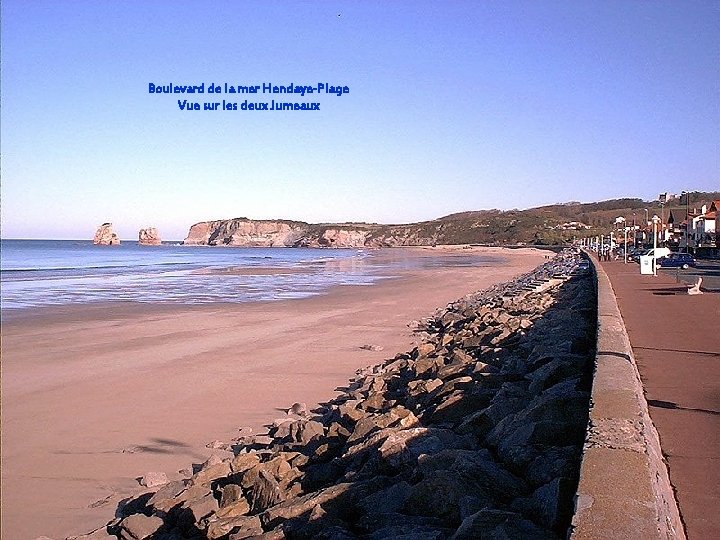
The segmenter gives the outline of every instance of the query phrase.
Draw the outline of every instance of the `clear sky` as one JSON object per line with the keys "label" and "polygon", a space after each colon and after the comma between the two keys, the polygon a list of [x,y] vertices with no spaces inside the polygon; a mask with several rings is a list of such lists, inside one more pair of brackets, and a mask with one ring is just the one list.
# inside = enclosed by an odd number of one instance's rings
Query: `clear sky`
{"label": "clear sky", "polygon": [[[2,172],[1,187],[2,237],[90,239],[99,223],[111,221],[122,239],[136,239],[139,227],[158,226],[164,239],[182,239],[194,222],[236,217],[401,223],[430,219],[462,210],[526,208],[555,202],[600,200],[626,196],[653,199],[663,191],[720,189],[720,1],[611,1],[297,2],[2,0]],[[194,95],[189,101],[319,102],[320,111],[181,111],[176,102],[189,96],[148,93],[149,84],[212,84],[348,85],[348,95]]]}

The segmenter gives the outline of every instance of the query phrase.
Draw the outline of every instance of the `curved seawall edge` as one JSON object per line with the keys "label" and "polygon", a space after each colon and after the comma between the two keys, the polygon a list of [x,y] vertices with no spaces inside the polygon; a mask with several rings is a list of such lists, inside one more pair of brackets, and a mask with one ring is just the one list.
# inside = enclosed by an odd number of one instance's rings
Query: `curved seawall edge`
{"label": "curved seawall edge", "polygon": [[590,257],[595,271],[598,300],[598,313],[596,354],[590,410],[570,538],[574,540],[606,538],[685,539],[686,536],[661,450],[659,436],[651,419],[632,349],[610,280],[596,259]]}

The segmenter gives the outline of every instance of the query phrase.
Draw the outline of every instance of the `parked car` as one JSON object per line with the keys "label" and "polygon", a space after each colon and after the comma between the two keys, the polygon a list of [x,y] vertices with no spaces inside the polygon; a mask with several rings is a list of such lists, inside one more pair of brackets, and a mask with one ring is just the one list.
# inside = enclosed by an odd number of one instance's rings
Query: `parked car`
{"label": "parked car", "polygon": [[657,261],[660,267],[679,267],[685,269],[696,266],[696,262],[693,256],[688,253],[672,253],[664,257],[659,258]]}
{"label": "parked car", "polygon": [[669,256],[671,253],[671,249],[663,247],[656,248],[642,251],[634,256],[630,259],[636,262],[640,262],[640,256],[654,256],[655,259],[658,260],[663,257]]}
{"label": "parked car", "polygon": [[628,252],[628,260],[636,262],[639,262],[639,259],[640,255],[644,254],[646,250],[641,248],[631,248]]}
{"label": "parked car", "polygon": [[656,247],[658,248],[648,250],[645,255],[654,256],[655,259],[658,260],[663,257],[666,257],[672,254],[671,249],[664,247]]}

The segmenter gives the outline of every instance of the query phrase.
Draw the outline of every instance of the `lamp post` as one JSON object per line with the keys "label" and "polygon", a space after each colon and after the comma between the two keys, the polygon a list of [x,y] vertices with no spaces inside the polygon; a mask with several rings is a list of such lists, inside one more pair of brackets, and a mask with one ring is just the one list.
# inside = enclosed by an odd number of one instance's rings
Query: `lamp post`
{"label": "lamp post", "polygon": [[628,239],[628,235],[629,227],[624,227],[624,264],[627,264],[628,260],[627,253]]}
{"label": "lamp post", "polygon": [[685,225],[686,223],[685,232],[685,252],[689,254],[689,225],[690,227],[689,218],[689,193],[685,191],[681,191],[681,195],[685,195],[686,201],[686,216]]}
{"label": "lamp post", "polygon": [[625,264],[627,261],[627,227],[625,227],[626,221],[625,217],[620,216],[615,219],[615,223],[617,231],[620,231],[621,229],[620,225],[622,225],[622,229],[624,230],[624,256]]}
{"label": "lamp post", "polygon": [[653,244],[653,275],[657,277],[657,226],[660,219],[657,215],[654,215],[652,219],[653,227],[653,234],[654,232],[653,239],[654,237]]}
{"label": "lamp post", "polygon": [[685,196],[685,253],[690,253],[687,242],[688,242],[688,227],[690,227],[690,206],[689,202],[690,196],[687,191],[680,192],[680,197]]}
{"label": "lamp post", "polygon": [[665,227],[664,208],[665,202],[663,201],[662,200],[660,204],[661,208],[661,220],[660,224],[661,228],[661,242],[664,246],[665,238]]}

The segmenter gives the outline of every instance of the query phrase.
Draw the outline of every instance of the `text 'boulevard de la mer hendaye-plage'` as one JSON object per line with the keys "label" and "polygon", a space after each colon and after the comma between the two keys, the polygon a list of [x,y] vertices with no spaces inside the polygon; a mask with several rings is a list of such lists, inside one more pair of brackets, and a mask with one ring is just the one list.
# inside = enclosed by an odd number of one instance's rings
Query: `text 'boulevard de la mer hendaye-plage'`
{"label": "text 'boulevard de la mer hendaye-plage'", "polygon": [[[279,94],[293,94],[303,97],[307,94],[333,94],[339,97],[350,92],[347,85],[331,85],[327,83],[318,83],[314,85],[302,85],[291,83],[287,85],[274,85],[270,83],[264,83],[260,85],[234,85],[226,83],[221,86],[213,83],[194,85],[179,85],[172,83],[161,85],[149,83],[148,89],[149,93],[162,94],[255,94],[266,93]],[[320,110],[320,103],[278,102],[274,100],[267,102],[250,102],[246,100],[240,104],[239,110]],[[178,100],[178,106],[180,110],[238,110],[238,103],[225,101],[219,102],[205,102],[202,107],[199,103],[182,100]]]}

